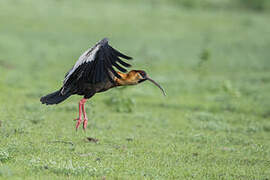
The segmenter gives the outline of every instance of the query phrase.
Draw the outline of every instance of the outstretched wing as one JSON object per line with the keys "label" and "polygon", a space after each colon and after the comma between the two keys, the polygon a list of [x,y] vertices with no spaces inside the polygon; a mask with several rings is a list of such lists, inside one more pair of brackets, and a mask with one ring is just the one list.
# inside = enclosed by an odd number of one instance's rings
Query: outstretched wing
{"label": "outstretched wing", "polygon": [[111,72],[115,77],[122,78],[116,72],[113,67],[114,67],[123,72],[126,72],[127,70],[121,66],[128,67],[132,66],[119,58],[129,59],[133,59],[132,58],[121,53],[115,49],[111,47],[108,43],[108,39],[106,37],[100,41],[93,47],[84,52],[79,58],[73,67],[66,75],[64,81],[64,87],[67,87],[72,84],[79,80],[82,80],[87,83],[97,83],[109,78],[112,82]]}

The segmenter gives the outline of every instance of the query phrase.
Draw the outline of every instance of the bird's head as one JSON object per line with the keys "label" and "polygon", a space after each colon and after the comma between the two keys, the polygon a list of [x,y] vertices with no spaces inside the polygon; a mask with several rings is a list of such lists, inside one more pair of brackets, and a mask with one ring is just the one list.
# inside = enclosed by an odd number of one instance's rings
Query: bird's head
{"label": "bird's head", "polygon": [[157,86],[162,92],[164,96],[166,95],[165,91],[163,89],[159,84],[149,77],[145,71],[141,70],[133,70],[129,72],[128,75],[128,79],[135,84],[141,83],[147,80],[148,80]]}

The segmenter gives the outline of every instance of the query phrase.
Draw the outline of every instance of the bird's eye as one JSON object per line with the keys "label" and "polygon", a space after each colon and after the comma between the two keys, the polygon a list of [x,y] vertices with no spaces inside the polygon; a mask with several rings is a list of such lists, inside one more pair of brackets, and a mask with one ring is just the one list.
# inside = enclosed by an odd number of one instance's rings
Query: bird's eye
{"label": "bird's eye", "polygon": [[140,71],[140,75],[144,78],[145,78],[146,74],[144,71]]}

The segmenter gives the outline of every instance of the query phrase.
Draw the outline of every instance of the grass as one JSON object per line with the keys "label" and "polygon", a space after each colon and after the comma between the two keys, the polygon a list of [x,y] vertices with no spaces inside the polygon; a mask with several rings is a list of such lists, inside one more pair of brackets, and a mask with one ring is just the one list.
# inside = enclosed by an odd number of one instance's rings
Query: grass
{"label": "grass", "polygon": [[[185,8],[168,3],[157,4],[152,1],[147,2],[139,1],[95,1],[91,2],[86,0],[76,1],[4,0],[0,2],[1,9],[0,14],[0,103],[0,179],[159,179],[258,179],[262,180],[270,178],[270,120],[270,71],[269,54],[270,36],[269,13],[260,12],[215,9],[207,10]],[[166,89],[168,97],[163,97],[158,89],[147,82],[134,87],[118,88],[95,96],[86,104],[90,121],[87,132],[80,130],[75,133],[75,122],[71,120],[77,117],[77,103],[80,97],[74,96],[58,106],[45,106],[40,104],[39,98],[43,95],[59,88],[65,74],[83,51],[103,37],[109,37],[111,45],[125,53],[134,57],[133,68],[145,70]],[[99,142],[89,142],[86,137],[98,138]]]}

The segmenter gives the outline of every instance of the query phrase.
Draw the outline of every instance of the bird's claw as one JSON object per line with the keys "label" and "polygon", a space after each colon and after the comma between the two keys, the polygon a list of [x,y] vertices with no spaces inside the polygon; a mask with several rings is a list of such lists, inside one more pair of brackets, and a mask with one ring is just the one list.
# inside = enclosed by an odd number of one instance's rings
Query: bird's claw
{"label": "bird's claw", "polygon": [[84,118],[83,124],[83,128],[85,131],[87,126],[88,120],[87,118]]}
{"label": "bird's claw", "polygon": [[76,130],[77,130],[81,122],[81,118],[78,118],[74,120],[77,120],[76,126]]}
{"label": "bird's claw", "polygon": [[[81,118],[77,118],[73,120],[76,121],[77,121],[76,126],[76,131],[78,129],[81,123]],[[86,130],[88,122],[88,119],[86,118],[84,118],[83,125],[83,129]]]}

